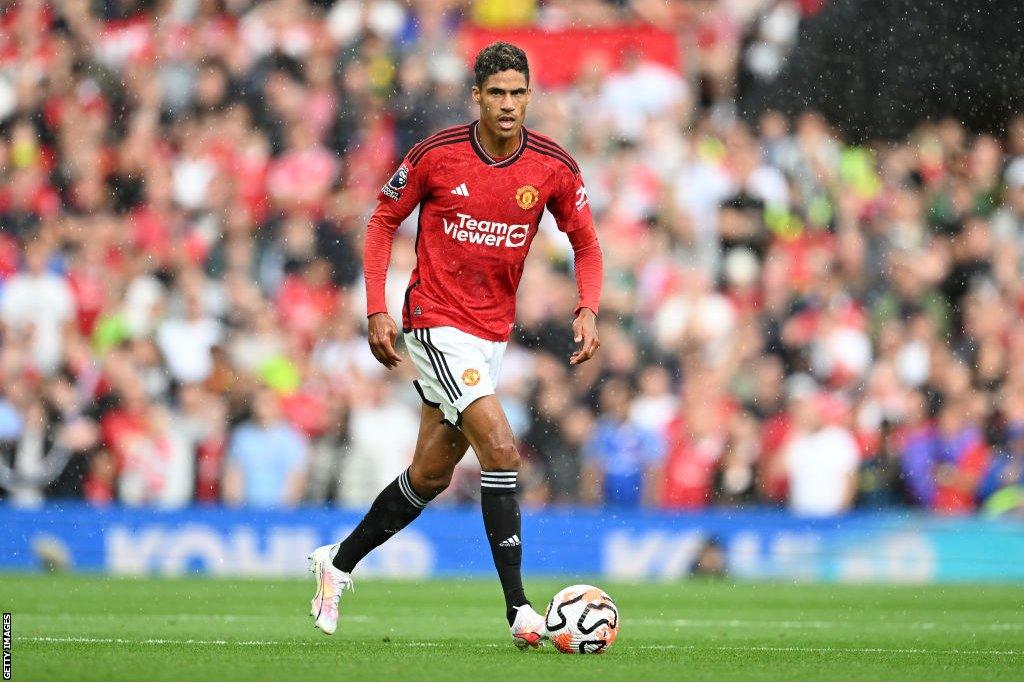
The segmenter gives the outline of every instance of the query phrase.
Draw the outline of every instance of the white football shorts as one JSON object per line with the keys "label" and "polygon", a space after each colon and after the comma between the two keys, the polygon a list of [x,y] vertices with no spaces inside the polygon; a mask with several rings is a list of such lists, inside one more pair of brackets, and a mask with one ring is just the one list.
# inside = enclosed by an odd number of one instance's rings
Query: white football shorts
{"label": "white football shorts", "polygon": [[404,333],[405,342],[419,375],[414,384],[424,402],[441,410],[444,414],[444,420],[454,427],[460,427],[462,412],[476,399],[495,393],[495,388],[507,342],[496,342],[485,340],[450,326],[416,329]]}

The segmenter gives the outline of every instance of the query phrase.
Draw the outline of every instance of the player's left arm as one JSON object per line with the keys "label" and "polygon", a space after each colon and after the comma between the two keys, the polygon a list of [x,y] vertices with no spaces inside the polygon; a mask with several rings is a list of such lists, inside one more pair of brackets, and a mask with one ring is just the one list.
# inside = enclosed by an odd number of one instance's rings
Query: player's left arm
{"label": "player's left arm", "polygon": [[547,204],[560,230],[566,233],[574,251],[574,267],[579,295],[572,328],[574,340],[580,346],[570,357],[570,365],[577,365],[593,357],[600,345],[597,328],[597,317],[603,279],[603,258],[594,224],[584,183],[580,174],[566,168],[561,170],[557,190]]}

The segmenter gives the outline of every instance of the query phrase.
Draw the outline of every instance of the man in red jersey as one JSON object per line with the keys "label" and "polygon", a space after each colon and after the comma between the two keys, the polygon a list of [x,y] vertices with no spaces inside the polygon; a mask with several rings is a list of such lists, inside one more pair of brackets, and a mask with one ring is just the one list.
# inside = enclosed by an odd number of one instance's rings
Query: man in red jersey
{"label": "man in red jersey", "polygon": [[591,358],[599,346],[596,322],[602,279],[602,258],[580,170],[571,156],[550,139],[523,127],[530,96],[528,60],[520,48],[499,41],[482,50],[476,58],[473,97],[481,112],[477,121],[443,130],[415,145],[379,194],[378,204],[367,229],[364,259],[370,346],[375,357],[389,369],[402,361],[394,346],[399,331],[385,308],[385,283],[394,232],[417,205],[419,216],[415,248],[417,259],[404,299],[402,317],[406,345],[420,377],[414,383],[423,401],[421,426],[411,467],[383,490],[357,528],[341,543],[320,547],[308,557],[318,585],[311,612],[317,627],[330,635],[337,627],[339,593],[353,584],[349,573],[366,554],[414,520],[428,503],[449,485],[456,464],[471,445],[481,464],[481,504],[485,528],[506,601],[506,615],[517,647],[537,647],[545,634],[544,621],[525,597],[520,572],[522,549],[520,509],[515,495],[520,458],[511,428],[493,389],[515,316],[515,297],[527,254],[545,207],[573,244],[579,299],[571,329],[579,348],[568,360],[573,366]]}

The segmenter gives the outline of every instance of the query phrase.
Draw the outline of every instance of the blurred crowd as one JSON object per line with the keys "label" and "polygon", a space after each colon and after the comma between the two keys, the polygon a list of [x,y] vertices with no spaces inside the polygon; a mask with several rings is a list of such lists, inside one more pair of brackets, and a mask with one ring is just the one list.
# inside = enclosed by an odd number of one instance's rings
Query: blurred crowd
{"label": "blurred crowd", "polygon": [[[526,505],[571,504],[690,509],[712,506],[773,506],[815,516],[900,506],[951,514],[1021,508],[1024,487],[1024,117],[1008,121],[1004,136],[976,135],[952,120],[923,123],[903,140],[850,145],[812,110],[790,118],[771,111],[747,121],[735,107],[737,73],[777,70],[814,0],[474,0],[19,0],[0,9],[0,494],[24,506],[50,499],[171,507],[191,504],[364,506],[410,462],[421,412],[409,362],[385,372],[366,347],[361,267],[362,236],[378,189],[411,144],[439,128],[472,119],[468,68],[454,36],[468,26],[569,28],[646,22],[677,34],[679,68],[648,61],[639,45],[616,62],[588,58],[568,88],[535,87],[528,125],[561,141],[580,161],[607,264],[598,358],[570,371],[571,315],[576,295],[569,244],[548,219],[533,246],[520,291],[518,321],[498,389],[523,452],[522,495]],[[396,238],[388,291],[396,318],[413,260],[414,216]],[[477,496],[474,458],[469,456],[441,501],[464,502]]]}

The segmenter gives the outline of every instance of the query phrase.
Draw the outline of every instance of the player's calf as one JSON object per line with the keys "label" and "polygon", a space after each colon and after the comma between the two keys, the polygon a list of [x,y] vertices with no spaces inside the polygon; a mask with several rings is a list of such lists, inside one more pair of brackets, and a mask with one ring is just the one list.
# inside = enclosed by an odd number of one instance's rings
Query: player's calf
{"label": "player's calf", "polygon": [[380,545],[419,516],[432,497],[427,497],[411,483],[408,468],[378,495],[368,512],[348,537],[340,543],[332,564],[339,570],[349,573],[372,550]]}
{"label": "player's calf", "polygon": [[421,495],[431,500],[447,489],[451,482],[453,474],[453,468],[446,466],[432,466],[414,462],[409,469],[409,481],[415,491]]}
{"label": "player's calf", "polygon": [[484,523],[494,562],[506,601],[506,616],[510,627],[514,624],[518,608],[529,605],[523,589],[521,575],[522,551],[520,508],[516,497],[518,472],[514,471],[484,470],[481,474],[481,505]]}

